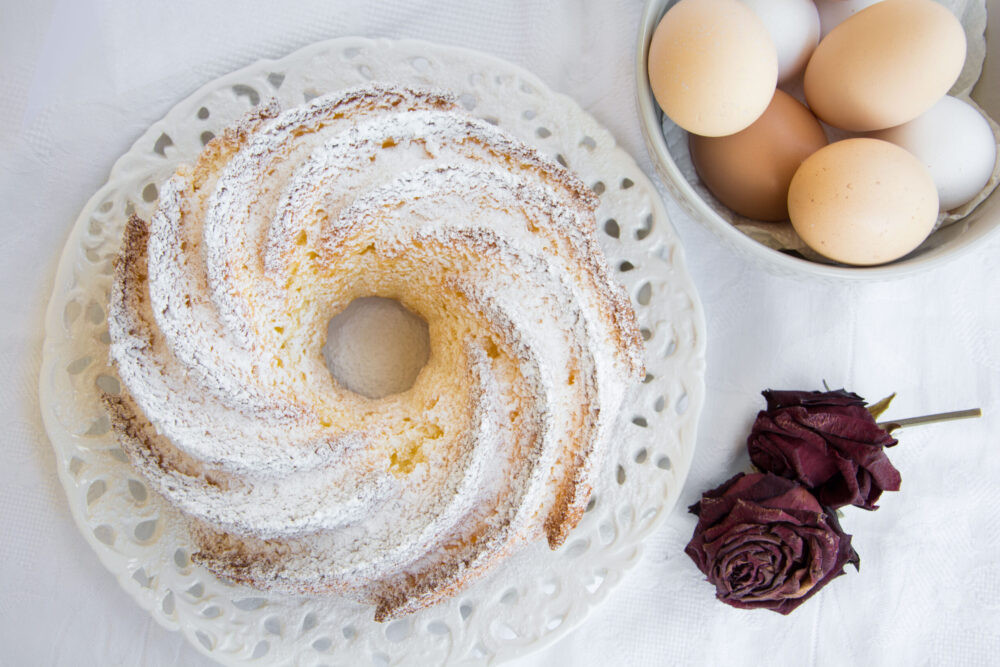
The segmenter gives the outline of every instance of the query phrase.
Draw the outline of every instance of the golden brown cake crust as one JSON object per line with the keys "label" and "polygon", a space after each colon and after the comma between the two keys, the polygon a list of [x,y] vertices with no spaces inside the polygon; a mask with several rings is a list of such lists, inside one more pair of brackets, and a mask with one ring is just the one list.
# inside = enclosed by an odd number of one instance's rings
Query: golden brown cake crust
{"label": "golden brown cake crust", "polygon": [[[561,545],[584,512],[626,389],[642,377],[641,338],[628,297],[614,280],[595,238],[597,197],[573,174],[490,125],[466,115],[448,94],[375,85],[321,98],[286,113],[267,103],[208,144],[194,165],[182,167],[161,191],[157,212],[148,223],[133,215],[126,226],[109,308],[112,355],[124,385],[121,395],[105,397],[112,424],[129,458],[155,489],[183,513],[198,549],[193,558],[221,577],[256,587],[295,593],[334,593],[373,605],[378,621],[421,609],[466,587],[526,542],[545,536],[553,549]],[[326,370],[320,351],[326,320],[354,299],[368,294],[397,299],[429,322],[433,354],[411,390],[380,399],[366,399],[339,386]]]}

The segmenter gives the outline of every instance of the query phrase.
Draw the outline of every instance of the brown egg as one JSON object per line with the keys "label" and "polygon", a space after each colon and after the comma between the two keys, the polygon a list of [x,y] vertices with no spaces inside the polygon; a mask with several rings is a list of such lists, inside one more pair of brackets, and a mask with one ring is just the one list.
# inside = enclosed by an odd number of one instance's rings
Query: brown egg
{"label": "brown egg", "polygon": [[962,25],[949,10],[932,0],[883,0],[853,15],[838,25],[819,43],[808,64],[804,80],[806,100],[817,117],[830,124],[846,130],[861,132],[893,127],[912,120],[926,111],[947,93],[961,72],[966,56],[966,41]]}
{"label": "brown egg", "polygon": [[669,9],[658,25],[651,39],[648,56],[648,73],[651,89],[660,107],[676,124],[688,131],[707,136],[720,136],[735,133],[749,126],[766,108],[776,86],[778,70],[777,51],[765,26],[752,10],[738,0],[680,0]]}
{"label": "brown egg", "polygon": [[805,106],[783,91],[776,90],[770,103],[760,118],[747,128],[733,135],[718,137],[690,136],[691,155],[697,172],[708,189],[726,206],[741,215],[758,220],[775,221],[788,219],[788,190],[793,176],[803,160],[827,144],[827,139],[819,122]]}
{"label": "brown egg", "polygon": [[924,164],[909,152],[889,142],[871,138],[856,138],[833,143],[819,150],[803,162],[793,177],[788,196],[788,205],[793,227],[807,245],[824,256],[844,263],[860,265],[876,265],[901,257],[916,248],[931,232],[938,213],[938,195],[933,179]]}

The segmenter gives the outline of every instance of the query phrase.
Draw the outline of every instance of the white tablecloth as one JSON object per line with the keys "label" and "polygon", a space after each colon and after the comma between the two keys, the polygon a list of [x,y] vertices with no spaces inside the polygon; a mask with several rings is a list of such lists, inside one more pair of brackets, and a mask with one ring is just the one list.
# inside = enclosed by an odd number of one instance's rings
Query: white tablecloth
{"label": "white tablecloth", "polygon": [[[734,256],[671,202],[667,202],[708,316],[707,396],[694,463],[679,508],[648,542],[645,559],[583,625],[548,649],[518,661],[518,665],[761,664],[995,664],[1000,658],[1000,454],[996,437],[1000,407],[1000,236],[960,260],[927,274],[892,283],[827,285],[774,277]],[[204,665],[209,663],[178,634],[163,630],[120,589],[75,528],[56,474],[56,462],[41,426],[37,393],[43,316],[59,251],[80,208],[105,179],[112,164],[150,124],[201,84],[262,57],[277,57],[314,41],[345,35],[412,37],[484,50],[533,70],[554,89],[568,94],[605,124],[648,173],[653,174],[639,131],[632,70],[641,1],[485,3],[465,0],[409,2],[205,2],[134,3],[123,0],[41,0],[0,6],[0,265],[3,269],[0,305],[8,318],[0,328],[0,359],[8,377],[0,390],[2,458],[0,473],[0,665]],[[682,551],[695,522],[682,508],[747,464],[743,440],[766,388],[818,388],[823,380],[875,399],[897,390],[893,418],[981,405],[984,419],[907,430],[890,456],[903,475],[903,491],[887,495],[875,514],[849,508],[843,522],[862,558],[860,574],[852,570],[788,618],[764,611],[736,611],[714,600],[713,590]]]}

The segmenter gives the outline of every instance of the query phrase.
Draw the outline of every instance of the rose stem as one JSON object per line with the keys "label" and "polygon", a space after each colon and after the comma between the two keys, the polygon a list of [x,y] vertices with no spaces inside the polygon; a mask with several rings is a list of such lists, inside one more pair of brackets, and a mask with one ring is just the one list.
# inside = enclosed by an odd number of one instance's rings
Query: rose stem
{"label": "rose stem", "polygon": [[892,430],[903,427],[931,423],[969,418],[982,417],[982,412],[980,408],[948,412],[921,416],[897,420],[886,421],[878,423],[878,426],[887,430]]}

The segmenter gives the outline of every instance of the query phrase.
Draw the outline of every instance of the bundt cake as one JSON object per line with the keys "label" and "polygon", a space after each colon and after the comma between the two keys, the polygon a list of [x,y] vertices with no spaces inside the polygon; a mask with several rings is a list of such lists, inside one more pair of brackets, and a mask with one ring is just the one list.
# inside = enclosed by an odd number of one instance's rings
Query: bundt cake
{"label": "bundt cake", "polygon": [[[628,297],[613,278],[595,239],[596,197],[573,174],[492,125],[468,115],[449,94],[372,84],[319,98],[285,112],[268,103],[209,143],[193,166],[182,166],[161,189],[157,208],[148,223],[134,216],[127,223],[109,303],[111,354],[124,388],[106,398],[114,429],[131,461],[157,492],[182,512],[198,550],[192,558],[227,580],[297,594],[335,593],[374,606],[379,621],[417,610],[460,590],[520,545],[543,536],[556,549],[582,516],[627,388],[642,377],[641,341]],[[322,352],[329,320],[357,299],[372,296],[395,300],[427,322],[431,352],[411,389],[377,399],[343,388],[327,369]]]}

